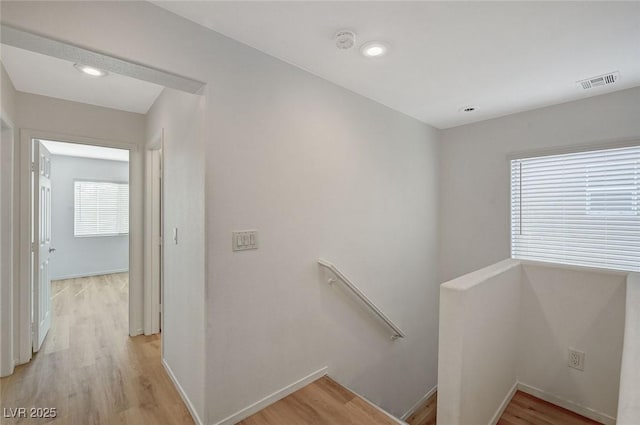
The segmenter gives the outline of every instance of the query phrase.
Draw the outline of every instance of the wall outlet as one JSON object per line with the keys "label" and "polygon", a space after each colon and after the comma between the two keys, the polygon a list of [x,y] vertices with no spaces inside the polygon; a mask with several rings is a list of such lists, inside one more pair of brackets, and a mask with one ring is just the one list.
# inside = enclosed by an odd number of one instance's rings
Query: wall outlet
{"label": "wall outlet", "polygon": [[258,239],[257,230],[247,230],[245,231],[238,231],[232,232],[232,250],[234,251],[249,250],[258,248]]}
{"label": "wall outlet", "polygon": [[568,353],[568,366],[575,369],[582,371],[584,370],[584,361],[585,353],[581,351],[569,348]]}

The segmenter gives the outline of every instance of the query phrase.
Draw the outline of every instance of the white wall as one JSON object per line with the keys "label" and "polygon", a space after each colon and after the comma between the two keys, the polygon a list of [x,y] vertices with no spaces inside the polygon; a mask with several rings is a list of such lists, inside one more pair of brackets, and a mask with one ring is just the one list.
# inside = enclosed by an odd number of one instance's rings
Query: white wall
{"label": "white wall", "polygon": [[[207,152],[208,289],[208,337],[211,361],[207,380],[215,384],[208,395],[213,422],[328,364],[330,375],[394,414],[401,415],[436,384],[438,286],[436,278],[437,204],[437,132],[432,128],[255,51],[238,45],[224,85],[212,86],[211,133],[216,136]],[[335,263],[408,334],[406,340],[390,342],[388,330],[323,279],[316,262],[320,256]],[[231,231],[253,228],[259,231],[260,249],[249,252],[231,252]]]}
{"label": "white wall", "polygon": [[129,235],[93,237],[74,237],[74,181],[79,180],[119,182],[127,183],[129,179],[129,162],[51,155],[52,215],[52,245],[56,250],[52,257],[50,271],[52,280],[129,271]]}
{"label": "white wall", "polygon": [[76,136],[82,136],[114,142],[122,142],[143,145],[145,141],[145,115],[48,97],[21,92],[17,92],[16,101],[16,116],[20,128],[44,131],[61,134]]}
{"label": "white wall", "polygon": [[445,281],[501,260],[510,256],[509,181],[509,153],[559,147],[574,147],[622,139],[633,138],[640,139],[640,87],[614,93],[517,114],[442,131],[441,157],[440,224],[440,280]]}
{"label": "white wall", "polygon": [[637,383],[640,382],[640,368],[637,367],[637,359],[640,358],[640,273],[633,273],[628,276],[627,280],[625,318],[625,327],[623,351],[620,380],[620,385],[617,416],[617,425],[634,425],[640,422],[640,388]]}
{"label": "white wall", "polygon": [[[204,161],[204,149],[200,133],[204,103],[202,97],[165,89],[149,111],[147,125],[147,140],[153,140],[164,128],[163,163],[164,234],[163,319],[162,337],[163,347],[162,353],[163,359],[182,387],[200,418],[205,418],[205,302]],[[174,227],[178,229],[178,245],[172,240]]]}
{"label": "white wall", "polygon": [[[535,394],[561,405],[569,402],[608,416],[611,422],[616,418],[625,320],[626,273],[600,272],[587,269],[524,263],[523,268],[522,293],[520,308],[521,325],[519,333],[518,374],[519,382],[533,388]],[[567,367],[569,347],[585,352],[585,363],[584,372]],[[536,394],[535,389],[541,390],[542,394]]]}
{"label": "white wall", "polygon": [[13,162],[15,147],[15,132],[13,127],[15,119],[15,89],[4,68],[0,62],[0,98],[1,104],[0,117],[1,121],[0,148],[0,284],[0,321],[5,324],[0,330],[0,376],[5,376],[12,373],[15,357],[12,326],[14,319],[13,302],[17,292],[13,282],[17,277],[17,267],[14,267],[13,244],[15,235],[13,231],[14,213],[14,193],[12,189],[14,174]]}
{"label": "white wall", "polygon": [[518,261],[508,259],[440,285],[440,322],[437,423],[451,425],[483,425],[497,422],[496,411],[501,406],[505,406],[517,380],[519,327],[522,269]]}
{"label": "white wall", "polygon": [[[450,281],[441,285],[438,403],[438,423],[482,425],[496,423],[517,381],[518,389],[606,424],[614,424],[617,411],[625,317],[627,274],[623,272],[530,262],[508,259]],[[579,371],[568,367],[568,348],[585,352],[584,371]]]}
{"label": "white wall", "polygon": [[[140,2],[38,3],[2,2],[2,16],[5,23],[207,82],[205,113],[206,128],[200,139],[205,147],[206,188],[205,193],[206,255],[207,391],[208,421],[214,423],[327,364],[331,375],[396,414],[402,414],[436,384],[438,285],[436,273],[437,225],[437,132],[432,128],[149,4]],[[391,343],[385,330],[322,281],[315,260],[322,255],[343,268],[382,309],[405,329],[408,339]],[[232,253],[230,236],[233,229],[258,228],[261,244],[258,251]],[[186,228],[183,237],[193,237]],[[197,256],[197,250],[184,255]]]}

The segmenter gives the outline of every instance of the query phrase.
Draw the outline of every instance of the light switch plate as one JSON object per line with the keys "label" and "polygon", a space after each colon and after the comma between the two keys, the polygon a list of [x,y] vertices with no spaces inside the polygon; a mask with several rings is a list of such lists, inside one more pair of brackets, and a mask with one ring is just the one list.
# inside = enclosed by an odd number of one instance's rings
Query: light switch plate
{"label": "light switch plate", "polygon": [[233,251],[250,250],[254,249],[258,249],[258,230],[246,230],[244,231],[236,231],[232,232],[232,247]]}

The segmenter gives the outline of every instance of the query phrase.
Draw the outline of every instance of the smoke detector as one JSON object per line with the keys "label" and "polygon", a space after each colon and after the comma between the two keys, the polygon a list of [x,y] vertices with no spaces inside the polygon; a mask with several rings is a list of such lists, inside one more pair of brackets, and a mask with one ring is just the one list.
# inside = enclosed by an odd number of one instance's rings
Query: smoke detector
{"label": "smoke detector", "polygon": [[576,82],[579,87],[585,90],[607,85],[613,84],[619,79],[620,75],[618,71],[605,74],[594,77]]}
{"label": "smoke detector", "polygon": [[336,33],[335,38],[337,48],[341,50],[347,50],[353,47],[355,43],[355,33],[351,31],[345,30],[341,30]]}

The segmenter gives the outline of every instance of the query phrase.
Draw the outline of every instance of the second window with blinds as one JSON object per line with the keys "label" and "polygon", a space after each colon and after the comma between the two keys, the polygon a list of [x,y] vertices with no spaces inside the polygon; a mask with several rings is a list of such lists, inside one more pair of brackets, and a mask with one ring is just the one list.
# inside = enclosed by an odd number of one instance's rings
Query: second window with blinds
{"label": "second window with blinds", "polygon": [[640,146],[630,147],[517,159],[511,160],[511,246],[512,258],[524,259],[640,272]]}
{"label": "second window with blinds", "polygon": [[74,181],[74,237],[111,236],[129,234],[129,183],[90,181],[78,181]]}

